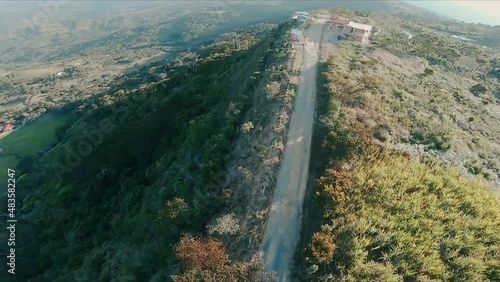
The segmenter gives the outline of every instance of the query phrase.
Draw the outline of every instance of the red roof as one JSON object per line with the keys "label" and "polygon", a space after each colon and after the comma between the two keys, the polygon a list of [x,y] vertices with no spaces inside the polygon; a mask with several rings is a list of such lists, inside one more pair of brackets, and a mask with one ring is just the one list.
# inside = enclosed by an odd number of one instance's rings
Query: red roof
{"label": "red roof", "polygon": [[334,24],[344,25],[348,25],[350,22],[350,20],[336,18],[332,18],[331,17],[330,22]]}
{"label": "red roof", "polygon": [[13,130],[13,125],[11,124],[7,124],[3,126],[3,131],[9,131]]}

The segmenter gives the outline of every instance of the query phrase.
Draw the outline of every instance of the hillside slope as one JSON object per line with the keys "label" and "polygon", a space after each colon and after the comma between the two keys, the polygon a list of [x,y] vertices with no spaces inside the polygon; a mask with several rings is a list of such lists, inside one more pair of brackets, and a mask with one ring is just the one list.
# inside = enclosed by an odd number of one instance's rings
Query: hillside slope
{"label": "hillside slope", "polygon": [[[500,171],[500,134],[498,124],[500,117],[500,82],[496,72],[500,50],[458,40],[421,22],[414,22],[386,15],[333,10],[332,14],[375,25],[375,33],[369,46],[364,47],[348,42],[338,44],[324,41],[319,71],[318,116],[313,140],[312,165],[313,177],[305,207],[303,241],[296,257],[298,265],[297,274],[303,281],[500,281],[500,199],[498,194]],[[413,35],[410,39],[405,31]]]}
{"label": "hillside slope", "polygon": [[[252,100],[252,93],[260,82],[258,75],[277,60],[275,56],[282,51],[283,37],[288,27],[284,24],[266,34],[262,40],[256,40],[255,32],[245,35],[255,39],[238,51],[231,42],[218,42],[199,51],[206,55],[196,60],[193,53],[182,54],[171,78],[138,90],[119,90],[91,101],[81,113],[80,122],[58,136],[59,144],[42,158],[23,160],[17,170],[22,175],[18,181],[19,219],[22,223],[17,230],[17,239],[23,247],[19,249],[18,256],[27,259],[19,262],[18,277],[24,281],[164,281],[188,268],[186,277],[201,269],[191,269],[190,260],[183,260],[182,251],[196,249],[198,242],[221,256],[215,265],[212,256],[205,257],[207,263],[198,262],[212,270],[212,266],[224,268],[226,272],[219,275],[259,275],[259,259],[240,264],[228,260],[224,246],[216,239],[199,239],[207,233],[206,227],[212,217],[229,206],[230,201],[223,186],[217,184],[217,177],[231,157],[231,145],[241,133],[240,126]],[[276,46],[276,53],[269,51],[272,46]],[[179,275],[176,281],[183,281]]]}

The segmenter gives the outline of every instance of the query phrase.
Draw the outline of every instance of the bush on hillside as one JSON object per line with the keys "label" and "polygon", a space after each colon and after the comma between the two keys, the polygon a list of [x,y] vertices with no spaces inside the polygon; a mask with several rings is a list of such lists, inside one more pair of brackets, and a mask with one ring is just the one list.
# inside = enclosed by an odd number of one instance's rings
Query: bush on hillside
{"label": "bush on hillside", "polygon": [[211,281],[251,281],[276,282],[277,280],[274,274],[265,273],[264,268],[264,261],[261,253],[255,254],[249,261],[236,263],[232,264],[222,242],[215,239],[199,238],[195,238],[189,235],[185,235],[180,241],[176,249],[178,257],[186,268],[186,271],[181,275],[172,276],[172,280],[176,282]]}
{"label": "bush on hillside", "polygon": [[421,127],[415,128],[411,131],[410,142],[413,144],[422,144],[426,145],[428,149],[433,149],[441,151],[448,151],[451,147],[451,141],[453,136],[453,132],[451,129],[442,127],[432,127]]}
{"label": "bush on hillside", "polygon": [[477,84],[470,88],[469,91],[475,95],[475,96],[479,96],[480,95],[488,92],[489,91],[488,87],[482,84]]}

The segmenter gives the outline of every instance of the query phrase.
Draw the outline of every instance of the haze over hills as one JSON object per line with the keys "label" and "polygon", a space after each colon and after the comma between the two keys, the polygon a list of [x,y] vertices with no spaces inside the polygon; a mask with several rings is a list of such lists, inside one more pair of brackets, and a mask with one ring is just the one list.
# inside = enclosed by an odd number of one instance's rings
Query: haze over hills
{"label": "haze over hills", "polygon": [[[49,10],[59,11],[50,15],[44,14],[44,10],[36,3],[30,3],[29,10],[8,14],[8,10],[1,12],[10,16],[10,28],[1,30],[4,34],[0,44],[0,77],[13,76],[7,79],[17,85],[5,93],[3,104],[7,103],[14,109],[23,111],[27,119],[14,118],[12,114],[3,114],[3,122],[16,120],[22,124],[42,114],[39,107],[29,107],[31,100],[37,100],[37,90],[31,92],[26,85],[62,72],[68,67],[75,67],[74,78],[61,83],[43,86],[39,91],[48,91],[52,98],[48,105],[41,106],[46,109],[53,103],[59,106],[64,103],[88,97],[104,89],[109,82],[101,76],[115,76],[127,69],[132,69],[135,64],[149,63],[160,60],[169,55],[173,47],[181,49],[210,43],[217,34],[244,29],[249,25],[265,22],[279,23],[285,21],[293,11],[307,8],[324,7],[325,2],[278,2],[254,3],[214,1],[188,2],[169,1],[149,3],[139,3],[127,2],[119,4],[112,1],[104,3],[92,1],[83,1],[75,3],[69,2]],[[330,7],[345,5],[352,8],[360,7],[367,9],[383,8],[383,4],[361,2],[351,4],[347,3],[327,2]],[[192,14],[204,11],[227,11],[217,17],[193,19]],[[115,62],[125,58],[131,61],[127,64]],[[39,18],[33,16],[40,14],[48,16]],[[5,111],[10,108],[3,106],[0,110]],[[94,79],[101,83],[90,82]],[[61,97],[61,91],[67,93]],[[10,95],[11,90],[17,95]],[[100,66],[103,62],[107,67]],[[48,18],[48,22],[42,23]]]}
{"label": "haze over hills", "polygon": [[498,14],[500,10],[500,4],[496,1],[406,1],[406,2],[416,6],[425,8],[431,11],[437,12],[448,16],[460,21],[463,21],[471,23],[480,23],[495,26],[500,26],[500,22]]}
{"label": "haze over hills", "polygon": [[[0,25],[9,27],[0,31],[0,130],[0,170],[12,172],[0,175],[0,220],[15,219],[15,276],[9,273],[12,251],[8,243],[12,231],[0,230],[0,281],[152,281],[251,281],[500,281],[500,31],[497,27],[459,22],[424,9],[392,1],[179,1],[147,2],[81,1],[65,3],[47,22],[24,23],[42,10],[37,3],[0,3]],[[374,27],[366,45],[345,38],[327,22],[333,17]],[[297,10],[310,12],[303,23],[290,17]],[[9,202],[15,192],[15,209]]]}

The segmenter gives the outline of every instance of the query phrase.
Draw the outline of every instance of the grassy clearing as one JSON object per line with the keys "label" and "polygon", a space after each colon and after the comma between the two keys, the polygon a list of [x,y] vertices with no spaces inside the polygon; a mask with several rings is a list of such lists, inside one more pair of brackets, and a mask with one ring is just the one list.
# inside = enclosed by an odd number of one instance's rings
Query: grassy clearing
{"label": "grassy clearing", "polygon": [[34,122],[14,132],[0,141],[0,145],[3,149],[4,154],[9,155],[13,154],[34,155],[39,148],[52,142],[55,138],[55,131],[59,128],[67,124],[69,120],[69,118],[62,115],[48,114],[41,117]]}
{"label": "grassy clearing", "polygon": [[[3,148],[3,155],[0,156],[0,166],[2,169],[7,168],[15,168],[21,160],[21,156],[35,156],[37,150],[41,147],[49,144],[55,140],[57,129],[66,125],[70,122],[70,118],[66,116],[54,114],[47,114],[34,121],[34,122],[23,127],[0,140],[0,147]],[[4,174],[0,175],[0,180],[3,180]]]}

